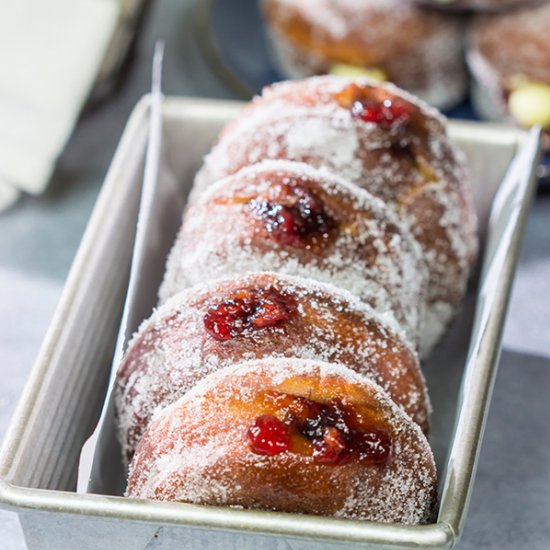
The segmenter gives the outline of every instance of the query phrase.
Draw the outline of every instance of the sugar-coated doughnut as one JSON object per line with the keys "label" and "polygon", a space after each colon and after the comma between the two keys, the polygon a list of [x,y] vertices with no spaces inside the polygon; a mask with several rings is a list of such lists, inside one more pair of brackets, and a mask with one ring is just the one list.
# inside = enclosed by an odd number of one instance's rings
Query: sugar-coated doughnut
{"label": "sugar-coated doughnut", "polygon": [[436,471],[429,444],[417,425],[393,403],[387,394],[373,382],[339,365],[296,359],[272,358],[240,364],[210,375],[174,404],[159,413],[140,442],[130,467],[127,495],[132,497],[213,505],[223,505],[409,524],[426,523],[432,516],[436,494]]}
{"label": "sugar-coated doughnut", "polygon": [[474,79],[473,98],[474,105],[481,116],[491,119],[501,119],[513,121],[521,126],[528,127],[538,124],[544,129],[544,147],[550,150],[550,41],[547,36],[550,25],[550,2],[545,4],[492,16],[478,16],[474,19],[470,33],[468,61]]}

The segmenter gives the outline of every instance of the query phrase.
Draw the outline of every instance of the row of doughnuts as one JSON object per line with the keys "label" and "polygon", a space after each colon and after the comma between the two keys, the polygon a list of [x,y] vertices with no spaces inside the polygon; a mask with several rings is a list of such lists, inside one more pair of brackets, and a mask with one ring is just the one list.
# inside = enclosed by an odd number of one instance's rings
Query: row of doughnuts
{"label": "row of doughnuts", "polygon": [[477,18],[470,33],[470,47],[467,57],[469,67],[474,80],[472,91],[472,100],[480,115],[491,120],[506,120],[528,127],[538,124],[543,130],[543,146],[546,151],[550,151],[550,41],[548,37],[548,28],[550,28],[550,3],[544,3],[533,7],[493,16],[481,16]]}
{"label": "row of doughnuts", "polygon": [[[420,3],[411,0],[264,0],[262,5],[276,61],[284,75],[290,78],[301,78],[318,74],[364,74],[383,80],[389,80],[439,108],[447,109],[460,103],[468,93],[467,65],[472,78],[472,102],[480,116],[494,120],[506,119],[526,127],[537,124],[550,131],[550,43],[547,38],[547,29],[550,23],[550,2],[546,0],[443,0]],[[490,10],[490,13],[467,17],[455,11],[466,8]],[[452,13],[427,7],[429,4],[455,8]],[[467,36],[466,64],[464,60],[465,36]]]}
{"label": "row of doughnuts", "polygon": [[115,397],[119,438],[125,463],[130,463],[127,496],[415,524],[431,520],[436,499],[436,470],[427,437],[430,405],[417,351],[427,354],[443,333],[459,305],[476,251],[475,220],[467,172],[461,157],[447,137],[444,121],[435,110],[391,85],[379,85],[365,78],[319,77],[300,82],[279,83],[267,89],[224,129],[197,176],[181,227],[169,257],[158,308],[133,337],[117,375]]}
{"label": "row of doughnuts", "polygon": [[[213,183],[265,160],[284,160],[303,163],[338,175],[351,184],[358,201],[368,201],[373,211],[378,202],[365,195],[366,191],[383,202],[386,216],[394,214],[420,247],[420,263],[426,263],[427,283],[420,266],[413,270],[401,256],[397,262],[403,267],[397,272],[385,266],[394,295],[399,286],[403,287],[405,309],[408,301],[415,305],[421,302],[416,293],[425,286],[426,310],[416,312],[420,317],[419,348],[422,355],[427,355],[445,330],[464,294],[469,272],[477,251],[476,226],[469,177],[460,152],[449,141],[444,120],[436,110],[389,84],[375,85],[367,78],[337,78],[328,76],[281,83],[267,88],[223,131],[217,144],[207,156],[197,176],[191,198],[191,208],[198,210],[216,191],[205,192]],[[358,265],[357,251],[351,259],[339,249],[332,264],[354,268]],[[324,279],[360,294],[355,278],[346,275],[347,281],[329,279]],[[333,244],[346,246],[346,240],[356,238],[341,230]],[[176,270],[176,260],[170,259],[167,280]],[[186,221],[182,228],[182,241],[187,230],[194,222]],[[400,320],[413,317],[405,311],[396,313]],[[407,237],[402,233],[397,243],[404,249]],[[290,263],[290,274],[302,274]],[[324,256],[333,251],[333,247],[324,247]],[[377,274],[378,281],[387,275]],[[205,249],[212,250],[210,241]],[[221,191],[225,183],[216,188]]]}

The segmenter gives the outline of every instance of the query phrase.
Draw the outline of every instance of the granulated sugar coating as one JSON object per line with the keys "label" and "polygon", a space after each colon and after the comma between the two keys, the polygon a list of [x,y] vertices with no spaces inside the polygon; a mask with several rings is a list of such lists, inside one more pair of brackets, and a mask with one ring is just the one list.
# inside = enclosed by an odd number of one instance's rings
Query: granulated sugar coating
{"label": "granulated sugar coating", "polygon": [[451,10],[477,10],[485,12],[496,12],[509,11],[510,8],[523,8],[545,2],[547,0],[455,0],[451,1],[447,0],[422,0],[424,3],[433,5],[439,8],[448,8]]}
{"label": "granulated sugar coating", "polygon": [[[229,367],[206,378],[191,391],[156,417],[139,445],[130,468],[127,495],[132,497],[273,510],[408,524],[424,523],[432,518],[436,497],[436,481],[434,461],[428,442],[417,425],[395,405],[386,392],[373,382],[343,366],[310,360],[272,358]],[[346,430],[348,425],[363,433],[384,433],[387,452],[374,462],[367,454],[351,454],[349,460],[336,464],[319,463],[307,437],[293,429],[293,411],[304,401],[315,407],[334,407],[346,411],[346,425],[339,424],[339,430]],[[272,456],[259,454],[250,447],[249,428],[254,419],[267,415],[287,424],[291,446]]]}
{"label": "granulated sugar coating", "polygon": [[[399,325],[390,313],[380,314],[348,292],[316,281],[268,273],[252,275],[192,288],[176,295],[154,312],[151,318],[144,322],[130,343],[116,380],[115,395],[119,434],[125,459],[130,458],[153,414],[179,398],[206,375],[240,361],[270,357],[291,357],[340,363],[374,380],[426,431],[428,426],[430,407],[424,381],[416,354],[407,344]],[[246,316],[239,316],[236,335],[221,341],[205,327],[205,316],[211,312],[225,311],[231,320],[236,318],[235,310],[245,299],[250,306]],[[275,296],[280,304],[289,304],[287,317],[278,316],[276,323],[258,323],[258,315],[273,313],[262,300],[267,296],[271,299]]]}
{"label": "granulated sugar coating", "polygon": [[[161,301],[187,287],[206,281],[258,271],[270,271],[323,281],[348,290],[381,312],[391,311],[402,325],[410,342],[417,345],[425,312],[428,273],[419,245],[389,207],[366,191],[345,181],[324,169],[316,170],[302,163],[286,161],[265,161],[242,170],[210,187],[185,211],[182,227],[169,257],[164,281],[160,293]],[[316,219],[321,228],[315,226]]]}
{"label": "granulated sugar coating", "polygon": [[[421,340],[421,351],[425,356],[435,344],[452,318],[464,294],[469,273],[477,251],[476,221],[473,207],[468,171],[459,152],[450,142],[446,134],[445,121],[437,111],[392,85],[376,85],[364,78],[315,77],[304,81],[280,83],[267,88],[221,134],[219,142],[205,159],[204,165],[197,177],[191,201],[195,201],[210,185],[242,168],[267,159],[284,159],[303,162],[318,168],[323,167],[349,182],[364,188],[391,207],[407,229],[419,243],[429,270],[428,302]],[[363,120],[353,113],[358,97],[368,96],[366,105],[376,102],[399,103],[407,108],[407,122],[396,128]]]}

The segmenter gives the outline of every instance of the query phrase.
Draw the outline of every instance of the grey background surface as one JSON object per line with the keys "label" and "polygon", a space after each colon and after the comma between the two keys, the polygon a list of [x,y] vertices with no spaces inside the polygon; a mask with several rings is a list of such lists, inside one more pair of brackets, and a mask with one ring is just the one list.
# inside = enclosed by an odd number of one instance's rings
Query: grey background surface
{"label": "grey background surface", "polygon": [[[60,160],[48,191],[43,197],[25,197],[10,211],[0,214],[0,440],[6,431],[9,420],[53,313],[71,263],[124,125],[134,104],[148,90],[152,47],[157,38],[165,38],[167,45],[163,87],[167,94],[231,98],[232,94],[207,67],[196,45],[193,22],[193,0],[159,0],[154,5],[138,43],[135,57],[117,91],[108,101],[83,114]],[[458,549],[545,549],[550,547],[550,408],[548,394],[550,387],[550,195],[537,197],[530,217],[513,293],[504,339],[504,348],[465,533]],[[16,515],[0,511],[0,549],[5,550],[25,550],[24,542]]]}

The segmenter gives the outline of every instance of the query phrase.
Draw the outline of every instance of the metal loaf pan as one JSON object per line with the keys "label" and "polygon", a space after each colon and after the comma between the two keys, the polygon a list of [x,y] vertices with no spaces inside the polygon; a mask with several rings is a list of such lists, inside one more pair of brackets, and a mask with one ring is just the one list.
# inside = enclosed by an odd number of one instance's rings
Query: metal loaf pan
{"label": "metal loaf pan", "polygon": [[[431,441],[438,466],[441,501],[436,523],[422,526],[403,526],[289,514],[132,500],[116,496],[75,493],[79,451],[96,424],[104,397],[127,283],[142,179],[149,112],[148,97],[136,106],[124,133],[75,260],[55,316],[10,427],[0,457],[0,506],[18,511],[29,549],[123,549],[184,548],[197,549],[336,550],[386,546],[394,548],[451,548],[456,542],[462,530],[499,355],[501,333],[524,225],[535,186],[534,170],[538,159],[536,137],[504,126],[451,121],[449,131],[465,152],[474,176],[475,198],[483,241],[482,265],[472,283],[464,308],[441,345],[424,367],[434,407]],[[242,107],[241,103],[166,97],[163,106],[164,124],[160,184],[178,183],[184,196],[189,191],[194,174],[220,129]],[[532,151],[515,170],[515,176],[501,182],[519,146],[530,138]],[[170,225],[159,243],[159,252],[167,252],[176,230]],[[151,286],[150,306],[157,298]],[[151,277],[161,277],[162,265]],[[158,219],[160,231],[165,220]]]}

